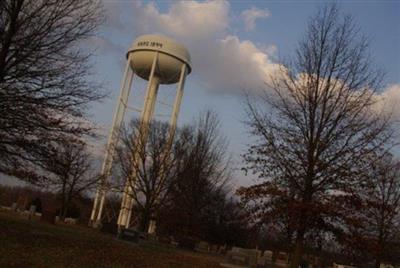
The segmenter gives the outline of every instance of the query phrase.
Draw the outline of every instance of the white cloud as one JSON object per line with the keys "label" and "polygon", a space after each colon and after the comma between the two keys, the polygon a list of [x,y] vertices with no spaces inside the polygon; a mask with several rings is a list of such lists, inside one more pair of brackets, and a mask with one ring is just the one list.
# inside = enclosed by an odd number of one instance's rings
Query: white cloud
{"label": "white cloud", "polygon": [[242,89],[249,90],[259,90],[265,87],[264,82],[271,73],[280,66],[271,61],[268,52],[275,52],[274,46],[264,46],[270,49],[261,48],[249,40],[242,40],[237,36],[229,34],[230,6],[228,1],[208,1],[204,2],[190,1],[173,2],[165,12],[161,12],[153,2],[147,4],[139,3],[134,4],[133,24],[137,34],[158,33],[173,37],[187,46],[192,57],[193,71],[197,81],[209,91],[217,93],[240,93]]}
{"label": "white cloud", "polygon": [[157,31],[177,37],[182,38],[188,38],[196,40],[207,39],[219,36],[225,32],[229,25],[229,11],[230,7],[228,1],[208,1],[204,2],[190,1],[176,1],[171,4],[166,13],[161,13],[155,3],[151,2],[145,5],[140,2],[134,2],[134,27],[141,33],[147,33]]}
{"label": "white cloud", "polygon": [[[242,90],[249,90],[258,91],[266,87],[264,83],[275,71],[279,70],[279,65],[272,62],[266,53],[257,48],[255,44],[247,40],[241,41],[237,36],[229,35],[217,41],[213,53],[203,60],[204,66],[199,66],[203,75],[210,83],[209,87],[226,92],[238,93]],[[211,69],[207,66],[213,66]]]}
{"label": "white cloud", "polygon": [[257,19],[265,18],[270,16],[270,12],[268,10],[264,9],[260,9],[253,6],[249,9],[245,10],[241,13],[241,17],[244,22],[245,26],[245,29],[248,31],[254,30],[255,28],[255,23]]}
{"label": "white cloud", "polygon": [[386,87],[382,93],[377,95],[377,97],[381,99],[379,100],[378,105],[379,109],[383,112],[390,115],[392,119],[397,120],[400,118],[400,110],[399,106],[400,102],[400,84],[394,84]]}

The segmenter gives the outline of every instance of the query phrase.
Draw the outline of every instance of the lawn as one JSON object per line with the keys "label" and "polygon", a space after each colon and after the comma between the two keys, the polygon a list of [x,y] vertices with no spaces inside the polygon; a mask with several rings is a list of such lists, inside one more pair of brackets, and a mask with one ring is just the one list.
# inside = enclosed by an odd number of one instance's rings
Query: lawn
{"label": "lawn", "polygon": [[0,211],[0,267],[72,267],[94,267],[98,268],[107,267],[133,267],[137,268],[152,267],[168,268],[183,267],[213,268],[219,267],[220,258],[177,249],[171,249],[143,244],[136,244],[118,240],[109,235],[102,234],[95,230],[80,226],[52,225],[33,220],[29,221],[11,212]]}

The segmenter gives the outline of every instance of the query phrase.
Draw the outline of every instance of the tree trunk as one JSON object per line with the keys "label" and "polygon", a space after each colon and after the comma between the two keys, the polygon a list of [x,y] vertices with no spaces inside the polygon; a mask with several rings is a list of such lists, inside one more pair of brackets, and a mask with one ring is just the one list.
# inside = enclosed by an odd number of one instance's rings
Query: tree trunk
{"label": "tree trunk", "polygon": [[59,217],[60,221],[64,221],[66,213],[65,214],[66,206],[66,199],[65,195],[66,189],[66,181],[67,180],[63,179],[63,182],[61,194],[61,198],[62,202],[60,210]]}
{"label": "tree trunk", "polygon": [[148,224],[149,226],[150,215],[150,211],[148,209],[144,209],[142,214],[141,217],[139,228],[140,231],[143,232],[147,232]]}
{"label": "tree trunk", "polygon": [[71,201],[72,198],[71,195],[68,195],[64,201],[63,210],[62,220],[65,221],[65,219],[67,215]]}
{"label": "tree trunk", "polygon": [[65,221],[66,215],[67,217],[68,209],[68,205],[69,207],[68,203],[63,206],[63,210],[61,220],[64,221]]}
{"label": "tree trunk", "polygon": [[297,268],[299,267],[303,252],[303,244],[304,236],[303,232],[299,232],[297,235],[296,239],[295,248],[293,254],[292,259],[290,263],[290,268]]}
{"label": "tree trunk", "polygon": [[381,261],[379,256],[377,259],[376,257],[375,264],[375,268],[380,268]]}

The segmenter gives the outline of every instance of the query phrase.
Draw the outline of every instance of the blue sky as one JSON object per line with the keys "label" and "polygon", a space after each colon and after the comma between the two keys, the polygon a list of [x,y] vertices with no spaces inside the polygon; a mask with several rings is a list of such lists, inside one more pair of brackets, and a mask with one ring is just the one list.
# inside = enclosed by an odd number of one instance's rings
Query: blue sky
{"label": "blue sky", "polygon": [[[121,81],[126,51],[137,35],[148,33],[157,33],[169,36],[185,44],[192,55],[193,72],[187,79],[178,125],[189,122],[205,109],[211,109],[217,112],[222,123],[222,130],[229,140],[229,149],[240,167],[240,154],[244,152],[249,137],[242,122],[244,118],[243,105],[243,88],[253,93],[262,90],[262,80],[276,68],[280,58],[290,57],[298,41],[304,34],[309,16],[314,13],[319,5],[328,2],[316,1],[207,1],[164,1],[160,2],[146,1],[110,1],[104,0],[108,21],[96,38],[89,40],[89,44],[97,49],[94,59],[97,78],[104,82],[111,94],[109,99],[92,107],[89,111],[93,119],[106,130],[110,125]],[[339,1],[342,10],[353,15],[365,35],[369,37],[371,54],[377,65],[385,70],[387,75],[381,90],[383,95],[395,103],[400,101],[400,1]],[[143,97],[144,81],[135,80],[130,102],[131,106],[140,107]],[[160,100],[172,102],[174,88],[169,86],[160,88]],[[239,171],[234,173],[237,184],[248,184],[251,179],[246,177]],[[168,109],[159,107],[155,114],[168,114]],[[128,111],[127,118],[138,115],[134,111]],[[167,118],[159,115],[158,119]]]}

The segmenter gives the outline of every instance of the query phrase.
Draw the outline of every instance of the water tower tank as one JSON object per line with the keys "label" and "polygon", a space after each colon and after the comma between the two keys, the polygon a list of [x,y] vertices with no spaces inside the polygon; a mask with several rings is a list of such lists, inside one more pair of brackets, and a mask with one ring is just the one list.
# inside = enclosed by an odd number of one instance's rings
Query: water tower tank
{"label": "water tower tank", "polygon": [[189,52],[184,46],[169,38],[157,35],[142,35],[136,39],[127,54],[127,57],[130,61],[130,65],[134,72],[140,77],[146,80],[148,80],[155,55],[158,52],[157,66],[154,74],[159,80],[160,84],[172,84],[179,81],[182,64],[187,64],[187,71],[188,75],[191,71],[191,65]]}

